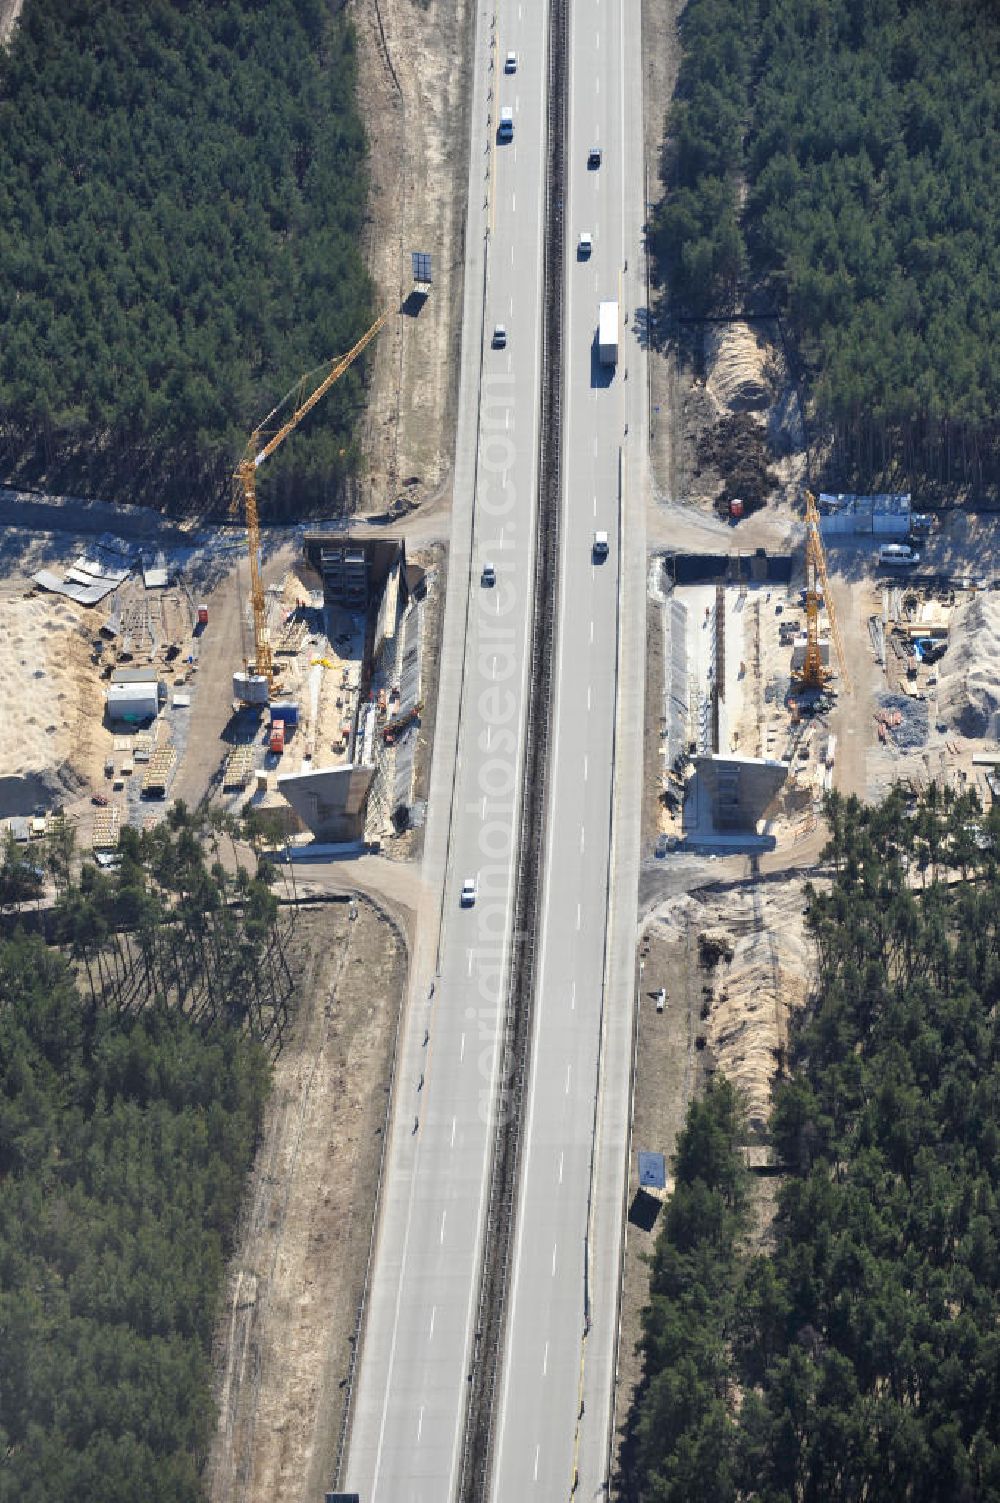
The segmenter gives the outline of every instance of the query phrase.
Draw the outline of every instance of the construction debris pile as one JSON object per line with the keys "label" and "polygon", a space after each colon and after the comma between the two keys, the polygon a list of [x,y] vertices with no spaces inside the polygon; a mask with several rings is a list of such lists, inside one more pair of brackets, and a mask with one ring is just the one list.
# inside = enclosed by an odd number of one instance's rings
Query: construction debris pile
{"label": "construction debris pile", "polygon": [[940,664],[938,701],[940,722],[967,737],[977,739],[995,734],[997,712],[1000,708],[1000,595],[993,593],[976,593],[956,608],[951,619],[950,649]]}
{"label": "construction debris pile", "polygon": [[771,458],[766,431],[752,414],[743,411],[726,415],[703,433],[698,446],[698,465],[718,471],[724,485],[715,505],[726,515],[730,499],[743,499],[745,515],[760,508],[778,485],[778,477],[770,467]]}
{"label": "construction debris pile", "polygon": [[927,741],[929,726],[928,706],[925,700],[903,694],[885,693],[879,696],[879,707],[875,715],[876,732],[881,743],[894,746],[900,751],[915,751],[924,747]]}

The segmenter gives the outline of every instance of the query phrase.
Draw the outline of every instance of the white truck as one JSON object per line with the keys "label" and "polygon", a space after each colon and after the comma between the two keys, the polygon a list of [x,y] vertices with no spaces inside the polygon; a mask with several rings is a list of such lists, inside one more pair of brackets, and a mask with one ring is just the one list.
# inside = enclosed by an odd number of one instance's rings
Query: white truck
{"label": "white truck", "polygon": [[615,366],[618,358],[619,316],[619,306],[617,301],[604,301],[599,304],[598,339],[598,352],[601,365]]}

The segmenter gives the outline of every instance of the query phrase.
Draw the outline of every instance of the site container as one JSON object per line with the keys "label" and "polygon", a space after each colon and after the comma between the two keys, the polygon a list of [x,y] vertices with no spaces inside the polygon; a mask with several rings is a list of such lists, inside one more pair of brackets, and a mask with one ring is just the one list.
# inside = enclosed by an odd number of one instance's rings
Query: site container
{"label": "site container", "polygon": [[872,531],[876,536],[905,538],[908,534],[910,527],[910,518],[907,512],[884,510],[873,510],[872,517]]}
{"label": "site container", "polygon": [[198,606],[197,614],[198,624],[203,627],[208,624],[209,615],[207,605],[202,604]]}
{"label": "site container", "polygon": [[299,716],[299,705],[293,701],[282,701],[280,702],[272,702],[270,706],[270,715],[272,723],[277,719],[283,721],[287,727],[292,728],[298,726]]}
{"label": "site container", "polygon": [[239,671],[233,674],[233,693],[236,700],[243,705],[262,708],[268,704],[269,686],[267,677],[262,674]]}
{"label": "site container", "polygon": [[284,751],[285,737],[285,725],[281,719],[271,721],[269,744],[270,750],[274,755],[279,755]]}

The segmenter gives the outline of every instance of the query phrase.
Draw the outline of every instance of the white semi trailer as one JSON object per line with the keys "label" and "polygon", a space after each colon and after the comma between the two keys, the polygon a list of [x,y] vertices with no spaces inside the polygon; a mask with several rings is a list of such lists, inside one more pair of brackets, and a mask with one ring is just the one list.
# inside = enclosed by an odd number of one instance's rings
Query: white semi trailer
{"label": "white semi trailer", "polygon": [[619,306],[617,301],[603,301],[599,306],[598,339],[598,351],[601,364],[615,367],[618,357],[619,323]]}

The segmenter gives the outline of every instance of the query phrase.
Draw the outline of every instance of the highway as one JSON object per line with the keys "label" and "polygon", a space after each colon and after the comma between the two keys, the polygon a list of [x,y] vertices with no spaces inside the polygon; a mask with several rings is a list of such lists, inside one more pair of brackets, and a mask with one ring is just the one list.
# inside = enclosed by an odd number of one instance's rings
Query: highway
{"label": "highway", "polygon": [[[643,201],[639,6],[630,0],[574,0],[570,14],[562,551],[554,732],[551,745],[547,867],[512,1291],[493,1471],[494,1500],[568,1498],[579,1468],[579,1497],[596,1497],[605,1479],[617,1326],[617,1285],[627,1129],[642,744],[646,383],[643,355],[633,336],[635,306],[645,299],[640,274]],[[613,375],[600,366],[594,344],[599,301],[621,300],[620,356]],[[592,556],[595,528],[609,533],[611,554],[603,563]],[[581,230],[594,236],[589,258],[577,253]],[[587,167],[593,145],[603,152],[599,169]],[[623,695],[618,701],[620,654]]]}
{"label": "highway", "polygon": [[[401,1044],[378,1229],[344,1483],[367,1503],[441,1503],[455,1495],[468,1376],[474,1358],[476,1304],[511,917],[513,853],[522,753],[538,437],[546,9],[523,0],[501,0],[494,29],[487,5],[478,5],[473,91],[462,361],[444,649],[424,862],[425,892]],[[494,134],[502,104],[514,110],[514,141],[497,147]],[[470,876],[479,884],[475,905],[460,906],[461,884]],[[486,560],[496,565],[496,587],[482,588],[479,575]],[[506,348],[491,347],[494,324],[507,326]],[[516,73],[502,72],[507,50],[519,53]]]}

